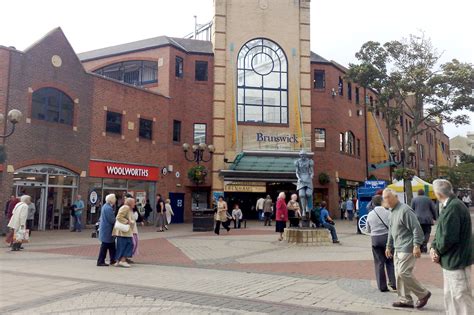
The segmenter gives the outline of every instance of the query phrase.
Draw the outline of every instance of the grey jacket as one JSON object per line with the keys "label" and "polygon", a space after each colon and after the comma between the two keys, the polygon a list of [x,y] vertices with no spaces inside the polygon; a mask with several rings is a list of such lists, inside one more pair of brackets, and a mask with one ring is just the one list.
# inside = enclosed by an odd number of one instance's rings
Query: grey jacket
{"label": "grey jacket", "polygon": [[426,196],[418,196],[412,199],[411,207],[415,212],[420,224],[433,224],[433,222],[436,218],[436,210],[434,205],[432,201]]}
{"label": "grey jacket", "polygon": [[395,249],[396,252],[411,253],[415,244],[419,246],[423,243],[424,237],[422,229],[413,210],[407,205],[399,202],[391,211],[391,218],[389,228],[389,235],[387,244],[387,248],[391,249]]}

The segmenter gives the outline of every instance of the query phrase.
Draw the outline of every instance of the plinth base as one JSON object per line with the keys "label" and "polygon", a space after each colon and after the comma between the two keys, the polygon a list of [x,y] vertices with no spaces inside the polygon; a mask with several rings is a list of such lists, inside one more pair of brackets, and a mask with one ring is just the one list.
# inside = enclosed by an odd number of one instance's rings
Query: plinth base
{"label": "plinth base", "polygon": [[286,228],[284,232],[284,240],[289,243],[306,246],[327,246],[332,244],[331,238],[327,229],[313,228]]}

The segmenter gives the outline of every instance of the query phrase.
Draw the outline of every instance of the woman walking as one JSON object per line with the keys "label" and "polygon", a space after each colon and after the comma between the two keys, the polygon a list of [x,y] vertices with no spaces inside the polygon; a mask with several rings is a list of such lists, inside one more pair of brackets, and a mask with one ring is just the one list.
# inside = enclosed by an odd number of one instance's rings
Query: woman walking
{"label": "woman walking", "polygon": [[280,233],[278,240],[281,241],[283,240],[283,236],[284,230],[286,227],[286,223],[288,219],[288,211],[287,206],[285,200],[286,196],[284,192],[280,192],[280,193],[277,200],[276,209],[276,218],[275,216],[276,224],[276,232]]}
{"label": "woman walking", "polygon": [[299,222],[301,217],[300,206],[297,200],[298,196],[296,194],[292,194],[291,199],[288,203],[287,206],[288,212],[288,216],[290,223],[290,227],[297,227],[299,226]]}
{"label": "woman walking", "polygon": [[20,202],[16,204],[12,212],[11,218],[7,226],[12,229],[13,241],[11,248],[12,251],[18,251],[23,248],[21,247],[23,239],[17,239],[23,230],[23,238],[26,233],[26,223],[28,215],[28,208],[31,201],[31,197],[27,195],[23,195],[20,199]]}
{"label": "woman walking", "polygon": [[117,262],[116,266],[127,268],[131,265],[126,260],[132,258],[133,244],[133,228],[136,223],[135,222],[132,217],[133,215],[133,210],[132,210],[135,205],[135,200],[132,198],[126,198],[123,206],[119,210],[116,219],[116,221],[113,232],[113,235],[117,237],[117,249],[116,258]]}
{"label": "woman walking", "polygon": [[165,204],[166,215],[166,219],[167,225],[164,226],[166,227],[164,228],[168,229],[167,224],[168,226],[171,222],[172,218],[173,215],[174,217],[174,213],[173,211],[170,203],[170,199],[166,199]]}
{"label": "woman walking", "polygon": [[215,229],[215,234],[219,235],[220,231],[220,227],[221,223],[224,228],[229,232],[230,230],[229,226],[230,222],[228,220],[227,213],[228,209],[227,204],[224,200],[223,196],[219,196],[217,204],[216,222]]}
{"label": "woman walking", "polygon": [[150,200],[148,199],[146,199],[146,204],[145,202],[144,208],[145,212],[144,217],[145,224],[149,225],[149,217],[151,213],[153,210],[150,204]]}
{"label": "woman walking", "polygon": [[161,195],[159,194],[157,194],[157,201],[156,205],[157,217],[157,225],[158,229],[157,232],[164,232],[164,228],[166,228],[165,223],[166,218],[165,217],[165,211],[166,211],[164,202]]}
{"label": "woman walking", "polygon": [[[374,209],[369,212],[367,219],[367,231],[371,234],[372,244],[372,250],[374,259],[375,271],[378,289],[382,292],[386,292],[390,290],[387,288],[390,287],[396,291],[396,283],[393,260],[386,257],[385,253],[388,236],[388,227],[390,223],[390,211],[381,206],[382,202],[382,196],[377,195],[372,198],[372,204],[374,205]],[[387,285],[387,281],[386,272],[388,277],[388,286]]]}

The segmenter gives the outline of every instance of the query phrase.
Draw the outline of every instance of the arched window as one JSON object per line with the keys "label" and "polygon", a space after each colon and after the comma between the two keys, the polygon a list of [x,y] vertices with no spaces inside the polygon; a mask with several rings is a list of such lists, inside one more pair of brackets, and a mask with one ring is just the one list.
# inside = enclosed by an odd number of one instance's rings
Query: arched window
{"label": "arched window", "polygon": [[288,78],[287,59],[282,49],[274,42],[268,39],[258,38],[247,42],[239,51],[237,62],[237,113],[239,122],[250,122],[263,123],[284,124],[288,124]]}
{"label": "arched window", "polygon": [[344,146],[345,144],[344,152],[351,155],[355,155],[355,138],[354,134],[350,131],[346,131],[344,135]]}
{"label": "arched window", "polygon": [[135,61],[129,61],[112,64],[96,70],[93,72],[122,82],[139,86],[158,82],[158,66],[157,62],[151,61],[133,60]]}
{"label": "arched window", "polygon": [[32,118],[35,119],[64,124],[72,126],[73,122],[74,104],[71,98],[60,90],[50,87],[42,88],[34,92],[32,98]]}

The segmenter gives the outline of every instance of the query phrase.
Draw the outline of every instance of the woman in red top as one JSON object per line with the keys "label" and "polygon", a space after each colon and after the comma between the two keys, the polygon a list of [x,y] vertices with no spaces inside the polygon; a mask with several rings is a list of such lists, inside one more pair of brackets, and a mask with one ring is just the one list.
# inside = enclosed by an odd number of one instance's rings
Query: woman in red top
{"label": "woman in red top", "polygon": [[276,224],[276,232],[280,233],[279,241],[283,241],[283,234],[284,230],[286,227],[286,223],[288,219],[288,212],[286,202],[285,200],[286,196],[284,192],[281,192],[278,197],[276,207],[276,218],[275,216]]}

